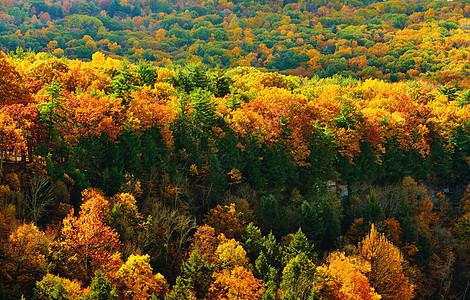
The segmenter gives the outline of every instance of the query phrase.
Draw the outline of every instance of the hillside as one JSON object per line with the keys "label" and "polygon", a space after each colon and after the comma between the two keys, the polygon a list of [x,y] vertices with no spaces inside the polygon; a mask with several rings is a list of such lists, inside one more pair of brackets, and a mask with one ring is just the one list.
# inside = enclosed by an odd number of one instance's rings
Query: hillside
{"label": "hillside", "polygon": [[467,4],[463,2],[295,2],[135,2],[100,1],[54,2],[2,1],[0,35],[0,128],[0,299],[193,299],[407,299],[464,299],[470,271],[470,97],[466,74]]}

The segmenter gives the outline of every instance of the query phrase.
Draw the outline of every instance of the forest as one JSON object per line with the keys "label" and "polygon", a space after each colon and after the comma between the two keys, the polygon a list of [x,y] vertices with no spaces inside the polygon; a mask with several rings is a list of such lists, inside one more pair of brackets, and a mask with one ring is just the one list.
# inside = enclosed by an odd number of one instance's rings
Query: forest
{"label": "forest", "polygon": [[215,299],[311,300],[321,299],[465,299],[470,283],[470,85],[467,78],[470,4],[463,2],[423,2],[299,1],[185,2],[169,1],[27,1],[3,0],[0,7],[0,272],[0,299],[160,299],[164,300]]}
{"label": "forest", "polygon": [[201,62],[209,67],[225,69],[240,66],[250,66],[272,71],[281,71],[288,75],[330,77],[335,74],[361,79],[378,78],[393,82],[418,78],[423,78],[430,82],[455,84],[468,86],[470,40],[467,33],[470,28],[470,4],[465,1],[389,1],[383,2],[351,0],[332,1],[324,0],[305,0],[241,1],[211,0],[196,2],[181,0],[92,0],[88,1],[68,0],[59,1],[13,0],[2,0],[0,8],[0,50],[6,53],[20,48],[37,52],[49,52],[56,56],[89,61],[97,51],[114,58],[125,57],[134,62],[144,59],[162,67],[170,63],[184,65],[188,62]]}

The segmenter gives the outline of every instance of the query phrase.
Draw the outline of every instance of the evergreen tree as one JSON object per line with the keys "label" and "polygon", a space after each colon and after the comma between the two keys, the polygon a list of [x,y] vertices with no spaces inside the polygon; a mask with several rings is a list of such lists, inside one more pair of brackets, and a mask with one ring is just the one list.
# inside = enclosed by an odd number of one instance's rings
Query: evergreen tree
{"label": "evergreen tree", "polygon": [[113,300],[118,298],[116,291],[111,285],[109,281],[105,278],[103,276],[102,272],[96,270],[93,280],[91,281],[90,290],[89,294],[86,296],[86,300]]}
{"label": "evergreen tree", "polygon": [[191,252],[188,262],[182,262],[181,271],[181,276],[182,280],[181,285],[185,285],[191,287],[194,292],[197,299],[202,299],[206,297],[209,289],[214,280],[212,276],[215,269],[215,265],[209,263],[206,257],[201,255],[197,250]]}

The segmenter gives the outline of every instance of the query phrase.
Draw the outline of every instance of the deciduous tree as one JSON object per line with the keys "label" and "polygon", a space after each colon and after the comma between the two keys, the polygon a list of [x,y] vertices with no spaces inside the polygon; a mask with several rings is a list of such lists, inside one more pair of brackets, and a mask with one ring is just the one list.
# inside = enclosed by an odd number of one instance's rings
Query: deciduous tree
{"label": "deciduous tree", "polygon": [[371,271],[368,276],[371,284],[377,292],[385,299],[395,299],[399,300],[412,299],[414,296],[414,287],[406,273],[406,262],[402,254],[399,249],[386,239],[384,235],[379,233],[372,224],[371,232],[359,243],[359,251],[363,258],[371,263]]}

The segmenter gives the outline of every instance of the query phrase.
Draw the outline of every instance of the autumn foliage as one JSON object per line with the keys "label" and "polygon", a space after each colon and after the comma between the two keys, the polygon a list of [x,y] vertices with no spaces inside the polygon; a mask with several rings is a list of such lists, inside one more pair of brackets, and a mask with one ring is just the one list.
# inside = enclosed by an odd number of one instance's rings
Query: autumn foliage
{"label": "autumn foliage", "polygon": [[[173,1],[100,1],[38,2],[5,0],[0,7],[1,43],[45,48],[49,53],[16,50],[0,57],[0,116],[0,298],[80,299],[384,299],[463,298],[468,280],[470,225],[468,183],[470,179],[470,96],[466,76],[466,17],[470,15],[469,5],[458,2],[419,2],[341,3],[260,1],[255,7],[248,1],[207,1],[203,4]],[[70,28],[70,38],[59,38],[65,28]]]}

